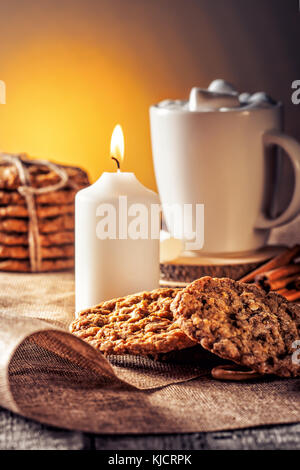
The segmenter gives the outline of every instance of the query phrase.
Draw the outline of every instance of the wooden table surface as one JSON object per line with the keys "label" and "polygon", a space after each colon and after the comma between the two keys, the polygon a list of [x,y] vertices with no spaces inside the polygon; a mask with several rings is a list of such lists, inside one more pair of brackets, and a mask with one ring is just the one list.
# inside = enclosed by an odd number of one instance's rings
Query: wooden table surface
{"label": "wooden table surface", "polygon": [[[79,432],[70,431],[46,426],[30,420],[25,419],[6,410],[0,408],[0,450],[11,450],[15,449],[24,450],[95,450],[207,450],[211,449],[218,450],[228,449],[235,450],[271,450],[275,449],[286,450],[300,450],[300,424],[293,424],[254,428],[231,431],[223,431],[206,433],[155,435],[95,435]],[[273,230],[272,243],[287,245],[291,244],[291,240],[295,243],[300,243],[300,216],[295,222],[291,223],[288,231],[285,227]]]}
{"label": "wooden table surface", "polygon": [[64,430],[46,426],[30,420],[25,419],[0,407],[0,450],[7,450],[140,450],[221,450],[225,449],[238,450],[271,450],[275,449],[286,450],[300,449],[300,424],[294,424],[246,429],[242,430],[187,434],[137,435],[95,435],[79,432]]}

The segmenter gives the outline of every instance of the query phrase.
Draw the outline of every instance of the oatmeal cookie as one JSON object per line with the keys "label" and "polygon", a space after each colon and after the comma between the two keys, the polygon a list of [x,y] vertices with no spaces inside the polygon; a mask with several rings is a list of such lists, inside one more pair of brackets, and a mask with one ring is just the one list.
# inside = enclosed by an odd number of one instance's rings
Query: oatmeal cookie
{"label": "oatmeal cookie", "polygon": [[[73,257],[68,259],[59,259],[43,260],[41,263],[41,272],[45,272],[58,271],[66,270],[74,268],[74,261]],[[8,259],[4,261],[0,261],[0,271],[21,272],[31,272],[30,260],[18,260]]]}
{"label": "oatmeal cookie", "polygon": [[[66,214],[66,215],[59,216],[52,218],[39,219],[39,229],[40,233],[52,233],[60,231],[66,231],[74,229],[74,216]],[[28,233],[28,220],[22,219],[10,218],[0,220],[0,231],[5,232],[9,232]]]}
{"label": "oatmeal cookie", "polygon": [[[68,258],[74,257],[74,245],[64,245],[60,246],[41,247],[41,255],[42,259]],[[25,259],[29,258],[30,254],[29,252],[29,248],[25,246],[8,246],[0,244],[0,259],[5,259],[9,258],[16,259]]]}
{"label": "oatmeal cookie", "polygon": [[252,369],[262,374],[275,374],[283,377],[300,376],[300,365],[294,362],[292,356],[296,348],[294,342],[300,339],[300,307],[287,301],[284,297],[272,292],[267,294],[257,287],[253,285],[242,283],[226,278],[218,278],[204,277],[195,281],[178,293],[171,306],[174,317],[184,332],[191,338],[216,355]]}
{"label": "oatmeal cookie", "polygon": [[[74,244],[74,231],[61,231],[60,232],[44,234],[39,234],[39,242],[42,247],[48,247],[53,245],[57,245]],[[0,232],[0,244],[11,246],[17,246],[21,245],[28,246],[28,234],[24,233],[10,233]]]}
{"label": "oatmeal cookie", "polygon": [[[51,169],[44,165],[34,163],[32,159],[28,167],[30,187],[39,188],[55,184],[60,181],[60,176]],[[21,184],[17,168],[13,164],[7,163],[2,163],[0,166],[0,188],[12,190],[18,188]],[[87,174],[81,168],[58,165],[57,166],[64,169],[69,177],[69,179],[65,187],[70,188],[77,188],[77,185],[88,185],[89,183]]]}
{"label": "oatmeal cookie", "polygon": [[[52,217],[60,215],[69,214],[74,214],[74,204],[67,204],[65,205],[51,205],[45,206],[37,205],[36,210],[37,216],[40,218],[45,218]],[[19,218],[27,218],[29,214],[26,206],[16,205],[9,205],[5,207],[0,207],[0,218],[14,217]]]}
{"label": "oatmeal cookie", "polygon": [[170,310],[170,305],[179,289],[163,288],[148,292],[144,292],[103,302],[96,306],[81,312],[78,317],[70,326],[70,331],[96,348],[107,354],[114,354],[155,355],[194,346],[195,342],[188,338],[185,334],[173,320],[173,316]]}
{"label": "oatmeal cookie", "polygon": [[[70,204],[74,203],[77,190],[84,188],[87,185],[78,185],[78,188],[74,189],[62,189],[57,191],[53,191],[42,194],[38,194],[34,195],[35,200],[37,204],[46,205],[53,205]],[[10,190],[0,190],[0,206],[13,205],[18,205],[25,206],[26,204],[25,198],[16,190],[8,191]]]}

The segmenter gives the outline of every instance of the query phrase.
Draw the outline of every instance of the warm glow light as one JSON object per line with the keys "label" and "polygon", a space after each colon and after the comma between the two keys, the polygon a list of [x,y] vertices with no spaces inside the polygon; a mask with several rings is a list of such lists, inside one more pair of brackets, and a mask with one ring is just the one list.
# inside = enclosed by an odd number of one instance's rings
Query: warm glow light
{"label": "warm glow light", "polygon": [[116,158],[119,162],[123,161],[124,155],[124,137],[122,129],[122,128],[119,124],[117,125],[116,125],[113,131],[111,139],[110,151],[111,157]]}

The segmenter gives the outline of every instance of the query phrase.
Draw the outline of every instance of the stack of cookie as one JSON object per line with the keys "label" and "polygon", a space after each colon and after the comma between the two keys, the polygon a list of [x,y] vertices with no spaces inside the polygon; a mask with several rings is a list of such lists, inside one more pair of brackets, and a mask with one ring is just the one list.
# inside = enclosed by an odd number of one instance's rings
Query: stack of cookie
{"label": "stack of cookie", "polygon": [[[267,374],[273,374],[283,377],[293,377],[300,376],[300,366],[299,361],[294,353],[300,338],[300,307],[288,301],[282,296],[272,292],[266,293],[258,287],[226,278],[212,278],[207,276],[193,282],[184,289],[159,289],[108,301],[81,312],[69,328],[71,332],[106,354],[127,354],[155,356],[176,351],[189,349],[192,358],[195,350],[199,358],[197,347],[207,351],[210,355],[231,362],[217,366],[212,372],[213,377],[220,379],[241,380],[257,378]],[[204,366],[203,359],[200,355],[199,366]]]}
{"label": "stack of cookie", "polygon": [[[32,249],[31,243],[37,244],[40,258],[38,272],[55,271],[74,268],[74,204],[76,192],[89,184],[88,175],[79,168],[69,166],[55,165],[28,159],[20,156],[12,156],[12,162],[0,157],[0,270],[7,271],[31,272],[33,270],[31,257]],[[20,189],[24,188],[24,173],[26,177],[26,188],[33,189],[33,206],[28,204],[28,200]],[[33,210],[37,227],[35,241],[31,240],[30,228],[32,224]],[[64,183],[60,184],[62,171],[65,177]],[[43,188],[41,192],[38,188]]]}

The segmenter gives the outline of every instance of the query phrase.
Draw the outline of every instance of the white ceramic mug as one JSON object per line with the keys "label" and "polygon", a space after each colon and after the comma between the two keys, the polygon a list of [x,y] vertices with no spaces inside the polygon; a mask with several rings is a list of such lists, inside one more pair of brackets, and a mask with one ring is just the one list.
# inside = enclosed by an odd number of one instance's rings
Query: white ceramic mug
{"label": "white ceramic mug", "polygon": [[[176,102],[151,106],[150,115],[152,147],[157,184],[162,204],[204,204],[204,244],[202,252],[209,253],[221,253],[244,252],[255,250],[265,245],[271,228],[287,223],[300,212],[300,144],[292,138],[282,133],[282,107],[280,103],[263,106],[238,106],[230,109],[222,107],[218,101],[218,109],[208,108],[196,109],[183,102]],[[270,158],[266,157],[268,148],[274,145],[283,148],[292,165],[294,173],[294,186],[293,195],[288,205],[280,216],[274,219],[268,217],[268,210],[266,198],[276,183],[270,179],[271,165]],[[168,229],[172,232],[167,213],[165,215]]]}

